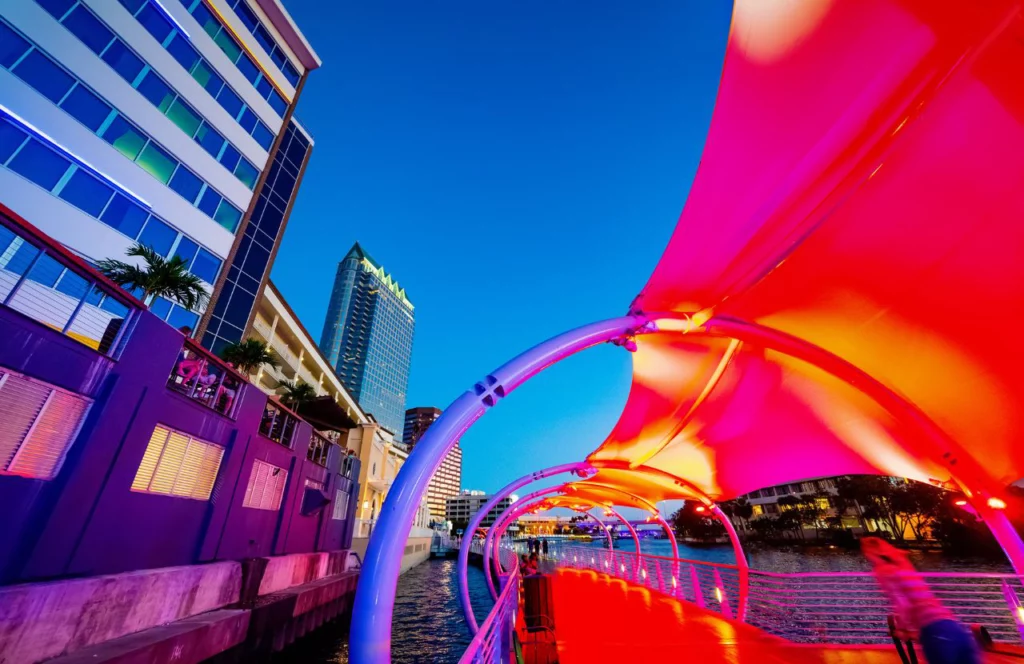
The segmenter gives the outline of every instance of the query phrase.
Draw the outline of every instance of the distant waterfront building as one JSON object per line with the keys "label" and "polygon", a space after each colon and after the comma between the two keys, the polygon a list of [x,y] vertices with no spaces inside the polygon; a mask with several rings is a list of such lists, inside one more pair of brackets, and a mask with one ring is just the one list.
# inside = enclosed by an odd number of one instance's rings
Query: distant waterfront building
{"label": "distant waterfront building", "polygon": [[[446,502],[446,518],[454,523],[459,522],[468,522],[492,497],[482,491],[464,490],[459,495],[448,498]],[[515,494],[501,500],[485,517],[481,523],[481,527],[491,527],[498,516],[514,503],[518,498]]]}
{"label": "distant waterfront building", "polygon": [[372,414],[382,427],[398,436],[402,435],[414,329],[414,309],[405,292],[392,277],[356,243],[339,264],[320,343],[320,348],[345,386],[365,411]]}
{"label": "distant waterfront building", "polygon": [[[438,470],[431,479],[427,492],[427,498],[431,516],[436,523],[447,520],[446,507],[446,499],[460,495],[461,485],[462,451],[457,440],[455,445],[444,458]],[[411,452],[431,424],[441,415],[442,411],[434,407],[417,407],[406,410],[403,440]]]}
{"label": "distant waterfront building", "polygon": [[[204,1],[121,0],[108,2],[0,2],[0,202],[89,262],[122,257],[136,240],[165,257],[182,257],[189,271],[203,280],[213,297],[206,311],[188,311],[171,300],[157,299],[150,310],[176,328],[187,326],[211,349],[240,340],[251,320],[282,234],[313,141],[292,116],[305,76],[322,64],[279,0],[208,4]],[[57,276],[42,275],[38,282],[60,290]]]}

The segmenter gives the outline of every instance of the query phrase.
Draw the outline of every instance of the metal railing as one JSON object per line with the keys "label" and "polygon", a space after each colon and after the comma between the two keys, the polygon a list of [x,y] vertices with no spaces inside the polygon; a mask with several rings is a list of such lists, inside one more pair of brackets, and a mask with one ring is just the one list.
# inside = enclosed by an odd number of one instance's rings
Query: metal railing
{"label": "metal railing", "polygon": [[233,417],[241,392],[247,383],[242,375],[238,373],[227,364],[187,338],[183,342],[182,350],[172,370],[167,383],[168,387],[228,417]]}
{"label": "metal railing", "polygon": [[281,405],[268,398],[259,428],[259,433],[268,439],[291,448],[292,438],[297,424],[298,418]]}
{"label": "metal railing", "polygon": [[128,326],[128,320],[144,306],[137,300],[49,238],[7,216],[0,209],[0,304],[24,315],[107,356],[116,356]]}
{"label": "metal railing", "polygon": [[510,573],[502,578],[503,587],[494,606],[460,660],[460,664],[497,664],[510,661],[513,644],[513,635],[515,628],[519,603],[519,570],[517,565],[512,565]]}
{"label": "metal railing", "polygon": [[[740,601],[745,601],[745,621],[770,633],[798,643],[878,644],[890,642],[887,618],[892,611],[873,574],[867,572],[775,573],[751,570],[745,596],[741,595],[740,571],[735,565],[710,563],[589,547],[568,545],[555,547],[546,558],[559,567],[603,572],[720,613],[727,618],[737,618]],[[921,573],[922,577],[939,600],[963,623],[983,625],[997,642],[1017,641],[1024,638],[1024,612],[1018,599],[1024,592],[1022,577],[1008,574],[982,573]]]}

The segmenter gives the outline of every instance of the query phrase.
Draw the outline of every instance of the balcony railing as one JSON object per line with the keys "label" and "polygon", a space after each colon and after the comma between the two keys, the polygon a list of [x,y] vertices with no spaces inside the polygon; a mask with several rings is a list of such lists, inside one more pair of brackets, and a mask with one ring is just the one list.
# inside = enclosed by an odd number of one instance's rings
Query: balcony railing
{"label": "balcony railing", "polygon": [[307,451],[307,458],[314,463],[321,466],[326,467],[328,462],[329,452],[333,443],[314,431],[311,434],[309,447]]}
{"label": "balcony railing", "polygon": [[0,207],[0,303],[105,355],[115,356],[128,327],[127,322],[144,305],[51,239],[7,213],[5,208]]}
{"label": "balcony railing", "polygon": [[298,420],[296,416],[281,405],[268,398],[259,429],[260,434],[273,441],[288,447],[292,447],[292,440]]}
{"label": "balcony railing", "polygon": [[185,339],[181,353],[168,380],[168,387],[228,417],[233,417],[240,394],[246,383],[244,378],[226,363],[212,355],[189,339]]}

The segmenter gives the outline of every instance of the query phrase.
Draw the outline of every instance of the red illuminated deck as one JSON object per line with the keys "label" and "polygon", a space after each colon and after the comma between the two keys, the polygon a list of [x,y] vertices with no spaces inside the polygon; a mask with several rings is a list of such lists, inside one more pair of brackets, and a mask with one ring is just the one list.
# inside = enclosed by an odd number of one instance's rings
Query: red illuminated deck
{"label": "red illuminated deck", "polygon": [[[727,620],[717,614],[613,577],[593,572],[561,569],[552,575],[552,604],[556,628],[554,636],[557,659],[542,644],[546,639],[543,633],[527,635],[520,624],[520,635],[526,646],[527,663],[553,661],[565,664],[604,662],[668,662],[691,661],[706,664],[746,664],[899,664],[899,658],[891,648],[818,646],[796,645],[767,634],[754,627]],[[985,662],[997,663],[1022,660],[990,655]]]}

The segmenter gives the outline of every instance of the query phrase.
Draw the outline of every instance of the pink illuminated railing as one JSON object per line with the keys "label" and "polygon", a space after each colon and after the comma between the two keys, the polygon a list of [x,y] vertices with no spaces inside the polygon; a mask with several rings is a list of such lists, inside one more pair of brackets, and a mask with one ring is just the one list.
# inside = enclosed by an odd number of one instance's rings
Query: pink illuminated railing
{"label": "pink illuminated railing", "polygon": [[[783,574],[750,570],[745,600],[745,621],[768,632],[795,642],[808,643],[872,644],[890,642],[887,619],[891,609],[871,573],[856,572],[804,573]],[[739,571],[735,565],[710,563],[589,547],[568,545],[557,547],[546,559],[559,567],[603,572],[720,613],[727,618],[737,618],[740,599]],[[964,623],[983,625],[995,641],[1018,641],[1024,638],[1024,611],[1019,600],[1024,594],[1024,584],[1019,576],[1002,574],[924,573],[923,577],[937,597]]]}
{"label": "pink illuminated railing", "polygon": [[[460,660],[460,664],[497,664],[510,661],[519,600],[519,570],[517,565],[512,565],[510,573],[502,578],[503,587],[494,606]],[[504,548],[514,559],[515,553]],[[508,555],[500,554],[507,559]]]}

